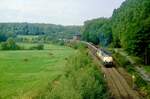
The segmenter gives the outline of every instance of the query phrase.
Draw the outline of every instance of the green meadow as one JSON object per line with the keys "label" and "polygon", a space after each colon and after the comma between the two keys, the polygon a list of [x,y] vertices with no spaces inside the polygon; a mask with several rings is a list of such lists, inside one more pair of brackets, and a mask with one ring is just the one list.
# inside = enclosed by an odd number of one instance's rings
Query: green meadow
{"label": "green meadow", "polygon": [[[72,49],[68,47],[61,46],[49,44],[47,44],[44,46],[44,50],[28,50],[8,51],[0,51],[0,99],[20,99],[18,98],[24,99],[28,99],[37,95],[41,92],[44,91],[47,86],[54,80],[64,73],[64,67],[66,62],[66,58],[69,57],[75,53],[75,50]],[[32,44],[19,44],[25,47],[33,46],[32,45]]]}

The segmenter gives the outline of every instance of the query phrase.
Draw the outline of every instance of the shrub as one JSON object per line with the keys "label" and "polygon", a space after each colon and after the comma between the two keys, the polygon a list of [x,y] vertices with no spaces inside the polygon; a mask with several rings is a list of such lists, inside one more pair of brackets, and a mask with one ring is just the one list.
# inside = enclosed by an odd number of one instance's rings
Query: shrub
{"label": "shrub", "polygon": [[43,50],[44,49],[44,45],[43,44],[39,44],[38,46],[37,44],[37,49],[39,50]]}
{"label": "shrub", "polygon": [[8,50],[9,49],[7,45],[7,42],[2,42],[1,45],[1,49],[4,50]]}
{"label": "shrub", "polygon": [[72,47],[72,48],[81,50],[86,48],[87,46],[85,44],[78,42],[79,43],[75,42],[71,42],[71,44],[70,42],[68,46]]}
{"label": "shrub", "polygon": [[43,44],[40,44],[33,46],[28,49],[32,50],[43,50],[44,49],[44,45]]}
{"label": "shrub", "polygon": [[128,65],[130,65],[130,62],[126,59],[128,58],[124,57],[118,53],[115,53],[113,56],[118,65],[123,67],[128,68]]}
{"label": "shrub", "polygon": [[2,42],[1,45],[1,49],[4,50],[17,50],[21,49],[16,43],[13,38],[9,38],[6,42]]}

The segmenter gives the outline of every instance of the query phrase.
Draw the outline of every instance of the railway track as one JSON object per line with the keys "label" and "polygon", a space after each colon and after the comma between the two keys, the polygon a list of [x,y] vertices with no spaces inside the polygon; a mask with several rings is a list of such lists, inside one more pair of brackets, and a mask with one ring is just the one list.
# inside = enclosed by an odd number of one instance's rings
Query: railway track
{"label": "railway track", "polygon": [[[141,99],[136,91],[131,88],[128,84],[124,77],[119,73],[115,67],[107,68],[104,66],[99,62],[99,64],[103,73],[104,73],[105,77],[105,78],[107,82],[108,87],[112,96],[112,99]],[[101,61],[97,58],[96,54],[96,51],[94,51],[98,49],[91,44],[89,43],[85,43],[87,44],[89,49],[90,49],[90,53],[93,57],[95,59],[98,61]]]}
{"label": "railway track", "polygon": [[107,68],[103,67],[103,69],[102,69],[105,75],[107,83],[108,83],[108,86],[110,89],[113,97],[115,97],[115,99],[140,99],[137,93],[133,90],[131,89],[133,88],[130,88],[123,76],[120,74],[119,73],[114,67],[110,68]]}

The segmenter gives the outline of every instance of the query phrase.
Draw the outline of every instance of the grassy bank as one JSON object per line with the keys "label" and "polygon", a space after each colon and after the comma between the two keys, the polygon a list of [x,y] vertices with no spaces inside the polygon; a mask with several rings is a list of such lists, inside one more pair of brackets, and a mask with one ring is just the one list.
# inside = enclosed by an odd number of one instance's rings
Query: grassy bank
{"label": "grassy bank", "polygon": [[68,58],[66,64],[64,72],[65,72],[60,78],[53,80],[53,83],[49,84],[49,86],[45,92],[42,92],[45,94],[41,94],[37,97],[34,98],[37,99],[108,99],[108,95],[107,90],[102,74],[97,70],[96,66],[92,61],[91,57],[89,57],[85,48],[84,48],[80,43],[78,47],[77,44],[75,48],[78,49],[77,53],[72,56],[73,57]]}

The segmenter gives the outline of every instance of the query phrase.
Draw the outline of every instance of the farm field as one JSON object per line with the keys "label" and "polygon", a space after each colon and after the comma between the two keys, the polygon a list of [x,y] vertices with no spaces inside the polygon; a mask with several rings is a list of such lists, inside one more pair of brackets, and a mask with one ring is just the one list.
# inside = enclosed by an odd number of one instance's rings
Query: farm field
{"label": "farm field", "polygon": [[[35,50],[28,50],[8,51],[0,51],[0,98],[5,99],[24,98],[28,98],[34,96],[35,96],[39,93],[45,90],[45,89],[49,83],[58,77],[59,77],[62,73],[63,75],[66,58],[70,56],[75,53],[75,50],[72,49],[68,47],[53,45],[49,44],[51,45],[46,44],[48,45],[45,45],[45,50],[39,50],[41,51]],[[26,48],[27,47],[32,45],[25,44]]]}
{"label": "farm field", "polygon": [[[51,44],[44,44],[44,48],[45,50],[49,50],[53,49],[51,50],[58,49],[56,50],[64,49],[68,49],[68,47],[64,46],[57,45]],[[26,49],[28,49],[33,46],[36,46],[38,44],[36,43],[17,43],[18,45]]]}

